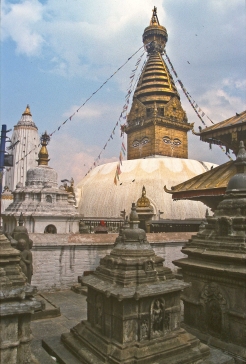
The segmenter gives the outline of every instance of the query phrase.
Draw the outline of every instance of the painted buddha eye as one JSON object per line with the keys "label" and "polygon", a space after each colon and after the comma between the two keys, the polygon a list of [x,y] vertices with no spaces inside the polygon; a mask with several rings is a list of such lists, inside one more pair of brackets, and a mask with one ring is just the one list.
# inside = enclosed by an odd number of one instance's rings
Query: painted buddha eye
{"label": "painted buddha eye", "polygon": [[173,141],[173,144],[177,146],[181,145],[181,141],[179,139],[175,138]]}
{"label": "painted buddha eye", "polygon": [[137,147],[139,146],[139,141],[137,140],[135,140],[132,145],[132,147],[136,148]]}
{"label": "painted buddha eye", "polygon": [[164,143],[169,144],[171,144],[171,140],[168,136],[164,136],[163,139]]}
{"label": "painted buddha eye", "polygon": [[147,138],[143,138],[141,142],[142,145],[144,145],[148,143],[149,141],[150,140],[146,137]]}

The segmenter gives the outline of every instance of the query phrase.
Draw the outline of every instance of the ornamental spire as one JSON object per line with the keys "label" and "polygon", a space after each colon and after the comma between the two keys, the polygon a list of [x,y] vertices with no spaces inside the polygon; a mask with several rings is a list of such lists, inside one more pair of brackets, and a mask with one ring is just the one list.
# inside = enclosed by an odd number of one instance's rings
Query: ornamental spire
{"label": "ornamental spire", "polygon": [[154,9],[152,11],[153,13],[150,21],[150,25],[160,25],[159,22],[157,15],[157,7],[154,6]]}
{"label": "ornamental spire", "polygon": [[45,131],[44,135],[43,133],[40,139],[41,140],[41,144],[42,146],[38,155],[39,159],[36,161],[38,161],[38,165],[44,165],[48,166],[48,160],[49,162],[48,155],[48,151],[46,147],[47,146],[49,141],[50,141],[50,137],[47,133],[47,131]]}
{"label": "ornamental spire", "polygon": [[30,107],[28,103],[26,107],[26,108],[22,115],[27,115],[32,116],[30,109]]}

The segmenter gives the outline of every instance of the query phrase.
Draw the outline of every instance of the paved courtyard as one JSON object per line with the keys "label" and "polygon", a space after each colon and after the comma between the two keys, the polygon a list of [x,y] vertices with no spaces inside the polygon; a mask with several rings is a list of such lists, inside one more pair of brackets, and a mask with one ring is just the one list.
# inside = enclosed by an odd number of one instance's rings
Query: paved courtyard
{"label": "paved courtyard", "polygon": [[61,335],[63,333],[67,332],[74,326],[79,323],[82,319],[86,319],[87,317],[86,296],[77,294],[70,290],[51,293],[45,293],[44,296],[55,305],[60,307],[61,312],[61,316],[49,319],[44,319],[40,320],[32,321],[31,325],[32,331],[34,338],[32,342],[32,350],[36,357],[40,362],[40,364],[46,364],[55,363],[55,361],[46,353],[42,347],[42,339],[49,337]]}

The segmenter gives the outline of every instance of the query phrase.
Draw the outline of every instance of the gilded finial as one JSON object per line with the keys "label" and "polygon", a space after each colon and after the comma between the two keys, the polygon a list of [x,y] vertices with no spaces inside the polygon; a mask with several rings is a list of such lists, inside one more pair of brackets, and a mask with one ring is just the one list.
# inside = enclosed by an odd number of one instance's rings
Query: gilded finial
{"label": "gilded finial", "polygon": [[47,133],[46,130],[44,134],[43,133],[40,139],[41,143],[42,146],[38,155],[39,159],[36,161],[38,161],[38,165],[48,165],[48,160],[49,162],[48,155],[49,157],[48,152],[46,147],[49,141],[50,141],[50,137]]}
{"label": "gilded finial", "polygon": [[31,112],[30,111],[30,107],[28,103],[26,107],[26,108],[22,115],[28,115],[32,116]]}
{"label": "gilded finial", "polygon": [[146,189],[144,185],[142,188],[142,196],[138,199],[137,203],[137,207],[149,207],[150,205],[150,201],[146,196]]}
{"label": "gilded finial", "polygon": [[154,6],[154,9],[152,11],[153,13],[150,21],[150,25],[160,25],[159,22],[157,15],[157,7]]}

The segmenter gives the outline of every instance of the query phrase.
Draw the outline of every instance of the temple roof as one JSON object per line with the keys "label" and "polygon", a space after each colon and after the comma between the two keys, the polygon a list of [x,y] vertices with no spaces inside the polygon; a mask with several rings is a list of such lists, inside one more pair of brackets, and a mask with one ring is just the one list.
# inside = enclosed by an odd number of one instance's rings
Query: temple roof
{"label": "temple roof", "polygon": [[199,133],[194,134],[199,135],[201,140],[209,143],[214,144],[223,145],[229,149],[233,150],[234,155],[238,152],[239,141],[242,140],[246,143],[246,110],[238,114],[238,113],[234,116],[211,126],[203,130]]}
{"label": "temple roof", "polygon": [[217,205],[222,199],[224,195],[229,181],[236,173],[236,168],[233,160],[228,162],[199,175],[192,178],[184,182],[171,187],[169,190],[165,185],[164,188],[165,192],[172,194],[173,200],[192,200],[201,201],[211,208],[215,209]]}

